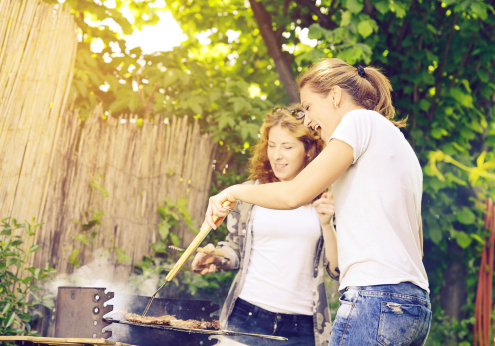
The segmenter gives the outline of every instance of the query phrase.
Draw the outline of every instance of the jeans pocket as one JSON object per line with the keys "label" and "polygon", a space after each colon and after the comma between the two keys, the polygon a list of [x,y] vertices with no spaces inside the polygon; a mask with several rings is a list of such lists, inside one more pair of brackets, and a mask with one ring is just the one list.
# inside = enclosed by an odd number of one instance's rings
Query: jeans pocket
{"label": "jeans pocket", "polygon": [[389,346],[394,345],[394,346],[409,345],[414,339],[417,336],[421,314],[422,306],[417,304],[401,304],[394,302],[381,302],[381,309],[378,334],[378,342],[383,345]]}
{"label": "jeans pocket", "polygon": [[353,302],[349,301],[346,297],[346,293],[344,293],[339,299],[340,306],[339,307],[335,318],[333,324],[332,330],[335,331],[339,330],[343,333],[346,329],[354,304]]}
{"label": "jeans pocket", "polygon": [[234,309],[228,319],[228,324],[230,328],[231,324],[233,326],[238,326],[243,325],[248,323],[252,316],[252,312],[245,311],[244,309],[240,309],[236,307],[234,307]]}

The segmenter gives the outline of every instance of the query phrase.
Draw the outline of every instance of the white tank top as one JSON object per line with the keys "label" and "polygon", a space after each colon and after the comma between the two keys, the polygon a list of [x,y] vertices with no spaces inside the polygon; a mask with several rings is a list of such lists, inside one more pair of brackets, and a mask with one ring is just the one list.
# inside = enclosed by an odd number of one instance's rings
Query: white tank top
{"label": "white tank top", "polygon": [[310,206],[303,206],[293,210],[276,210],[253,206],[253,239],[249,265],[243,286],[239,297],[266,310],[279,313],[313,315],[312,285],[313,263],[317,243],[321,233],[319,218],[316,209]]}

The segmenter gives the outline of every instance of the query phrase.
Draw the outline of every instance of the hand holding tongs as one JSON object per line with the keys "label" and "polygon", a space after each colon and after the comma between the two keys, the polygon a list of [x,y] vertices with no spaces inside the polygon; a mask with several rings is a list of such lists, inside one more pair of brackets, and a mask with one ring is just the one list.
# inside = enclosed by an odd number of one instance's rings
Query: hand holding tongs
{"label": "hand holding tongs", "polygon": [[[205,248],[199,247],[196,250],[197,253],[201,253],[215,256],[221,259],[221,261],[213,264],[218,266],[222,266],[226,265],[230,262],[230,258],[226,257],[225,256],[222,252],[215,250],[212,251]],[[169,245],[168,247],[176,251],[183,251],[185,250],[181,248],[173,245]],[[197,268],[198,269],[203,269],[209,267],[209,263],[208,265],[202,265]],[[197,270],[194,268],[192,268],[192,270]]]}
{"label": "hand holding tongs", "polygon": [[[165,283],[160,287],[158,289],[151,297],[142,315],[144,317],[147,313],[152,302],[157,293],[167,284],[172,281],[183,266],[190,257],[196,250],[204,239],[207,236],[211,229],[205,221],[201,227],[199,232],[185,251],[181,256],[174,266],[171,271],[167,274]],[[230,210],[230,200],[223,203],[223,208]],[[215,214],[213,218],[214,223],[219,219]]]}

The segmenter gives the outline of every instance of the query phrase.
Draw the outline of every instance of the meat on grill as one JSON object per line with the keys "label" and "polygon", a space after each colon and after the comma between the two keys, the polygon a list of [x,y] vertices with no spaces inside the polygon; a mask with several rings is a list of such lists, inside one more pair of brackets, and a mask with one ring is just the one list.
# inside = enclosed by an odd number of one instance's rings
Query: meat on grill
{"label": "meat on grill", "polygon": [[192,319],[187,320],[183,320],[177,319],[175,315],[165,315],[157,317],[147,316],[144,317],[138,314],[131,313],[127,313],[125,316],[127,320],[131,322],[143,324],[147,324],[168,325],[173,327],[191,329],[220,329],[220,324],[218,320],[208,321],[200,321]]}
{"label": "meat on grill", "polygon": [[142,316],[138,314],[131,313],[127,313],[125,316],[128,321],[138,323],[145,324],[170,325],[170,321],[175,319],[177,317],[174,315],[164,315],[159,317],[147,316]]}

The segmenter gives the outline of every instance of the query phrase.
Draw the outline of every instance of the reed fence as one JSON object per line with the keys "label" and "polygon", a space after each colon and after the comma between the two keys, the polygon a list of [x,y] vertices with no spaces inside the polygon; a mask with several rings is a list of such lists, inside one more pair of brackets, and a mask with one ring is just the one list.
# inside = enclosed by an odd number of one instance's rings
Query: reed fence
{"label": "reed fence", "polygon": [[[121,249],[132,259],[130,264],[120,265],[113,258],[116,268],[126,274],[130,265],[150,253],[150,244],[157,240],[158,205],[168,197],[174,200],[184,196],[189,199],[188,209],[197,221],[203,219],[212,172],[211,165],[215,147],[208,135],[201,133],[197,122],[182,118],[158,116],[139,125],[135,116],[104,119],[102,106],[98,106],[85,122],[81,122],[73,111],[66,107],[77,47],[77,28],[68,9],[55,5],[49,5],[40,0],[0,0],[0,217],[14,217],[20,222],[34,218],[44,223],[34,241],[42,246],[30,260],[32,265],[43,267],[47,261],[61,273],[72,273],[73,265],[69,264],[69,258],[76,249],[81,264],[87,263],[96,249]],[[85,233],[83,225],[89,226],[97,217],[102,221],[90,229],[98,234],[90,244],[86,245],[75,238]],[[190,230],[178,229],[185,245],[195,236]]]}
{"label": "reed fence", "polygon": [[44,200],[49,192],[47,188],[50,175],[50,167],[54,159],[53,150],[59,134],[60,115],[65,112],[65,106],[71,82],[77,44],[77,27],[68,9],[46,4],[42,1],[0,0],[0,196],[0,217],[14,216],[22,221],[40,215]]}
{"label": "reed fence", "polygon": [[[167,197],[175,201],[180,197],[188,198],[188,209],[198,222],[203,219],[212,175],[212,162],[216,147],[208,134],[201,134],[197,120],[190,124],[187,118],[156,116],[153,121],[145,121],[139,126],[136,117],[102,118],[103,110],[100,106],[94,110],[83,124],[71,111],[64,117],[61,128],[62,135],[56,146],[55,160],[50,168],[52,175],[48,188],[49,192],[41,218],[46,224],[38,235],[37,242],[44,250],[36,253],[35,264],[40,265],[49,261],[61,272],[72,272],[72,266],[67,262],[74,249],[80,249],[79,258],[83,264],[90,261],[95,250],[100,248],[112,250],[116,247],[123,250],[125,254],[132,257],[132,263],[115,263],[115,268],[125,276],[131,264],[149,255],[151,243],[158,240],[157,225],[160,219],[157,208]],[[73,239],[80,234],[88,235],[94,230],[98,233],[90,246]],[[175,230],[182,239],[184,244],[189,244],[195,234],[183,227]],[[95,225],[90,231],[84,231],[82,227],[101,215],[101,225]]]}

